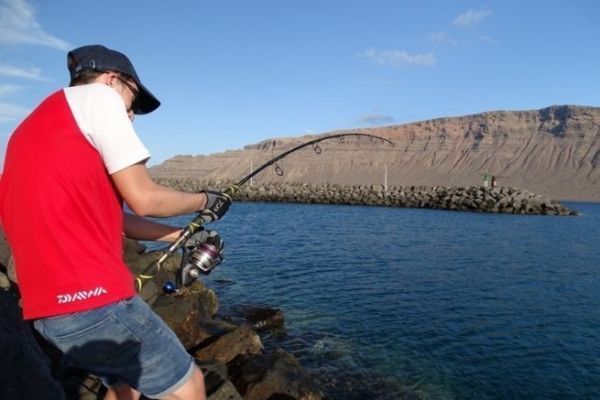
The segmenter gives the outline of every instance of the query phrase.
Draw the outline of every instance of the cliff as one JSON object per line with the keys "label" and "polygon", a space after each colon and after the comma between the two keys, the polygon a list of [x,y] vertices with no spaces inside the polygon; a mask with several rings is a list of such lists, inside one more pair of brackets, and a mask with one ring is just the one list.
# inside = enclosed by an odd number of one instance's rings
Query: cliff
{"label": "cliff", "polygon": [[[540,110],[526,111],[498,111],[458,117],[442,118],[401,125],[352,130],[384,137],[394,142],[392,146],[369,140],[327,141],[321,143],[321,154],[308,147],[283,160],[279,165],[283,170],[283,177],[269,170],[257,176],[255,182],[286,182],[360,184],[383,184],[387,178],[388,185],[469,186],[482,184],[484,174],[495,176],[499,186],[510,186],[532,191],[555,199],[600,201],[600,107],[552,106]],[[205,180],[237,180],[276,155],[315,136],[270,139],[236,150],[210,155],[176,156],[149,170],[154,178],[180,178],[187,177]]]}

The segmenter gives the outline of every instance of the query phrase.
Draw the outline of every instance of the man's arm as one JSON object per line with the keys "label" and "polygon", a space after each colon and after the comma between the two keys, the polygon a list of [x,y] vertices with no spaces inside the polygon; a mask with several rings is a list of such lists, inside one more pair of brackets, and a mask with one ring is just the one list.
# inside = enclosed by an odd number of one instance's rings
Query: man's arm
{"label": "man's arm", "polygon": [[192,193],[177,191],[155,183],[150,177],[144,163],[141,162],[125,168],[112,174],[111,177],[117,189],[131,210],[138,216],[148,216],[165,217],[191,213],[205,208],[207,204],[207,196],[203,193]]}
{"label": "man's arm", "polygon": [[123,218],[124,232],[125,236],[132,239],[143,240],[160,241],[172,243],[181,235],[181,229],[159,223],[134,215],[125,212]]}

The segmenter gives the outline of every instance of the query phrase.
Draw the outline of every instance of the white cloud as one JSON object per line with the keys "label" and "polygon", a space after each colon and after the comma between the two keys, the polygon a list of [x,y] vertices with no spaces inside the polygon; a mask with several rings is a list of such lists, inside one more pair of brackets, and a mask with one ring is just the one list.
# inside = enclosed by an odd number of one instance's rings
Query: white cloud
{"label": "white cloud", "polygon": [[457,16],[453,21],[454,25],[459,27],[464,28],[480,23],[484,19],[493,13],[489,10],[484,8],[479,10],[471,9],[464,12]]}
{"label": "white cloud", "polygon": [[396,120],[392,116],[386,115],[376,112],[364,115],[357,118],[356,122],[359,124],[378,125],[391,124]]}
{"label": "white cloud", "polygon": [[15,93],[23,89],[23,87],[18,85],[2,84],[0,84],[0,97],[3,96],[9,95],[13,93]]}
{"label": "white cloud", "polygon": [[45,46],[61,50],[67,50],[71,48],[71,45],[65,41],[51,35],[44,30],[37,21],[35,17],[33,7],[24,0],[0,0],[0,43],[11,44],[33,44]]}
{"label": "white cloud", "polygon": [[437,32],[439,33],[434,33],[429,35],[428,38],[430,42],[453,46],[458,46],[458,41],[451,37],[451,36],[444,32]]}
{"label": "white cloud", "polygon": [[368,59],[373,63],[383,65],[387,65],[395,67],[401,67],[409,65],[424,66],[428,67],[433,66],[436,62],[436,60],[433,52],[412,54],[402,50],[380,50],[370,49],[358,55]]}
{"label": "white cloud", "polygon": [[49,79],[41,75],[41,70],[37,68],[24,69],[5,64],[0,64],[0,76],[5,76],[9,77],[40,81],[49,81]]}
{"label": "white cloud", "polygon": [[15,120],[22,118],[30,112],[28,109],[10,104],[6,103],[0,103],[0,123],[7,122]]}

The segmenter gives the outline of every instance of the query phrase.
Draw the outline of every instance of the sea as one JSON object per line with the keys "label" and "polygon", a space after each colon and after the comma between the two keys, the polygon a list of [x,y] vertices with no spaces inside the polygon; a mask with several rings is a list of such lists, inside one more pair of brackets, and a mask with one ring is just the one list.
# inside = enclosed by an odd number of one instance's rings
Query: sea
{"label": "sea", "polygon": [[[328,399],[600,399],[600,204],[567,202],[566,206],[579,211],[581,215],[565,217],[489,214],[406,208],[265,203],[234,203],[225,218],[209,225],[225,239],[225,261],[202,281],[218,293],[221,314],[243,305],[280,308],[285,316],[285,331],[262,334],[266,349],[282,348],[293,354],[317,381]],[[191,215],[167,220],[185,226]]]}

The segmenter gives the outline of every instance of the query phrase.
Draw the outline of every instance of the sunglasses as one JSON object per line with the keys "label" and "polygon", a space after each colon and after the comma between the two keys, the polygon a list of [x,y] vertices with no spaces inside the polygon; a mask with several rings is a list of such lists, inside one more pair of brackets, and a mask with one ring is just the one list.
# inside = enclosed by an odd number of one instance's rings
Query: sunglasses
{"label": "sunglasses", "polygon": [[132,104],[131,109],[135,110],[137,102],[139,91],[140,90],[131,84],[124,78],[120,76],[117,76],[117,79],[123,83],[131,92],[133,96],[131,104]]}

